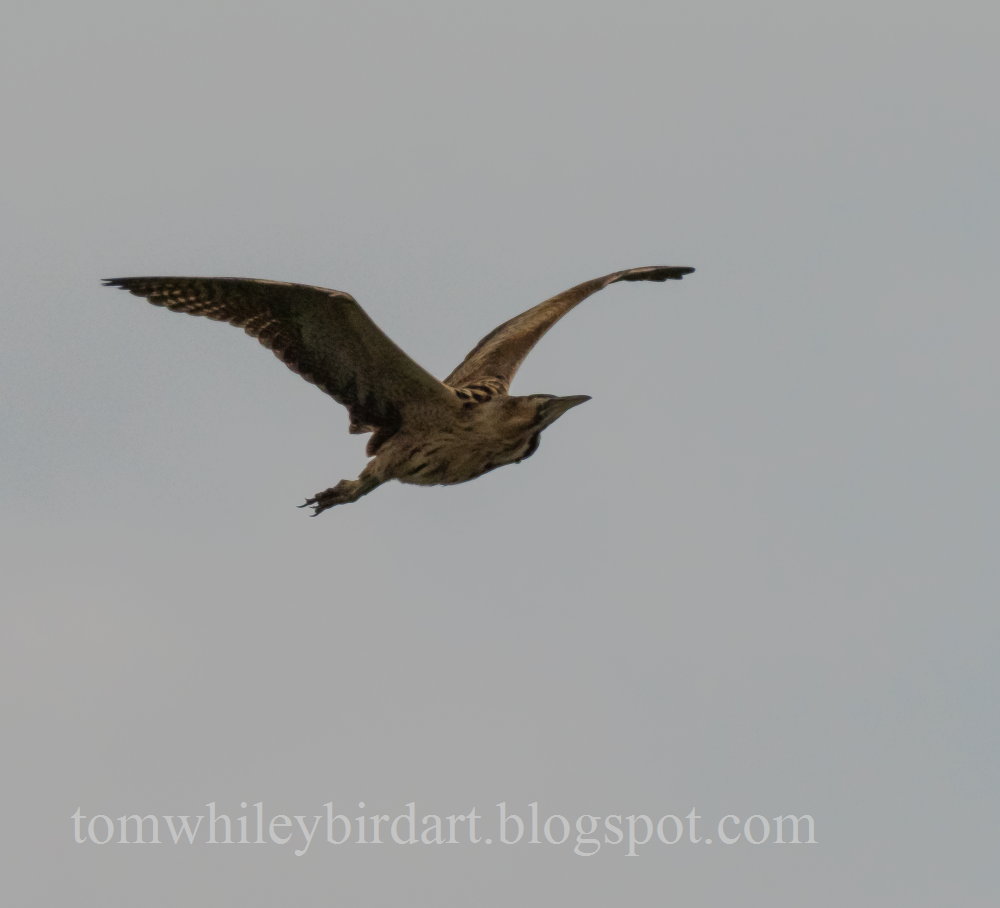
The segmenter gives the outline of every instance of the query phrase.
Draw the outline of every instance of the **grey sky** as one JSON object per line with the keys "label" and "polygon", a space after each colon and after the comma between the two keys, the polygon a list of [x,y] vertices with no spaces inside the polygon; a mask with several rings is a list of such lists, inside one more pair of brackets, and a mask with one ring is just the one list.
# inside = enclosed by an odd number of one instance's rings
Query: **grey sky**
{"label": "grey sky", "polygon": [[[113,2],[17,4],[5,16],[4,326],[0,370],[4,579],[5,844],[16,904],[468,905],[553,904],[995,905],[998,492],[996,253],[998,241],[997,9],[987,3],[361,3]],[[545,338],[519,374],[513,390],[594,396],[547,431],[535,457],[463,486],[430,490],[392,484],[313,521],[293,506],[363,465],[363,440],[347,435],[346,413],[235,329],[165,312],[98,284],[104,275],[236,274],[316,283],[352,292],[390,336],[433,373],[444,376],[488,329],[556,291],[611,270],[646,264],[694,265],[698,272],[677,285],[617,284],[586,302]],[[284,847],[75,846],[69,814],[195,813],[262,800],[271,813],[318,813],[326,800],[395,814],[409,801],[438,814],[539,801],[549,814],[813,814],[816,846],[658,847],[630,859],[611,846],[584,860],[565,847],[318,847],[297,859]]]}

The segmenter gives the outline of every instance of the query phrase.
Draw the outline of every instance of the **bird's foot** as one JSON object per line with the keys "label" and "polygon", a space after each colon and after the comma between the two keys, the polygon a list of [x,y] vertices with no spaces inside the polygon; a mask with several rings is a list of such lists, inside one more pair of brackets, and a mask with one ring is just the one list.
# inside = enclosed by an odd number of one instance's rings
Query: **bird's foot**
{"label": "bird's foot", "polygon": [[360,490],[361,483],[356,480],[341,480],[337,485],[322,492],[317,493],[314,497],[307,499],[300,507],[313,507],[315,512],[310,516],[317,516],[324,511],[336,505],[353,502],[363,494]]}

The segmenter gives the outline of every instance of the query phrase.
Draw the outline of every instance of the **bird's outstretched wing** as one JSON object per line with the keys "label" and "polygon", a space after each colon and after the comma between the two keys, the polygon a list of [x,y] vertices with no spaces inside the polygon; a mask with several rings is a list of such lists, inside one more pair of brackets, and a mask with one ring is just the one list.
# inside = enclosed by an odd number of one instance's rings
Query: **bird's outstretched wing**
{"label": "bird's outstretched wing", "polygon": [[444,381],[447,386],[458,387],[487,383],[506,392],[521,363],[534,346],[556,321],[589,296],[611,284],[620,281],[664,281],[670,279],[680,279],[695,270],[689,267],[663,266],[650,266],[630,269],[606,275],[575,286],[523,312],[496,328],[480,341],[464,360]]}
{"label": "bird's outstretched wing", "polygon": [[399,348],[379,328],[348,293],[313,286],[244,278],[139,277],[107,279],[105,285],[120,287],[170,310],[221,320],[242,328],[276,354],[289,368],[348,408],[353,432],[377,430],[383,439],[398,429],[406,405],[454,407],[454,395]]}

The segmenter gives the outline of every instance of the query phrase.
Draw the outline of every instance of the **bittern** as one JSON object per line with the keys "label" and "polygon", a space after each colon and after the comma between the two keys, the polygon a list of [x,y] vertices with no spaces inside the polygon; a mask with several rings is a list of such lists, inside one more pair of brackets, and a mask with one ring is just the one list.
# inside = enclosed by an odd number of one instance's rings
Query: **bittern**
{"label": "bittern", "polygon": [[243,328],[294,371],[348,408],[351,433],[372,433],[365,450],[370,460],[356,480],[347,479],[307,500],[301,507],[312,506],[316,515],[336,505],[353,502],[391,479],[420,486],[464,483],[500,466],[520,462],[537,451],[541,432],[573,407],[591,399],[587,396],[509,395],[508,387],[522,361],[553,324],[587,297],[615,282],[680,280],[694,268],[654,265],[615,272],[575,286],[521,313],[487,334],[444,381],[438,381],[393,343],[348,293],[314,286],[246,278],[146,277],[106,279],[105,285],[119,287],[168,309],[230,323]]}

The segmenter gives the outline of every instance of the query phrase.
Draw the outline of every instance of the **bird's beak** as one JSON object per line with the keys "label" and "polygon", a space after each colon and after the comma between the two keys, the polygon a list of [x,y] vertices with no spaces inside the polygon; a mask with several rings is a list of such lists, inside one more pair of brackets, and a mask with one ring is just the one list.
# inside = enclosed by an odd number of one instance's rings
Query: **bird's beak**
{"label": "bird's beak", "polygon": [[586,395],[574,395],[576,396],[557,397],[548,402],[546,409],[547,424],[550,424],[560,417],[570,409],[578,405],[591,400],[591,397]]}

